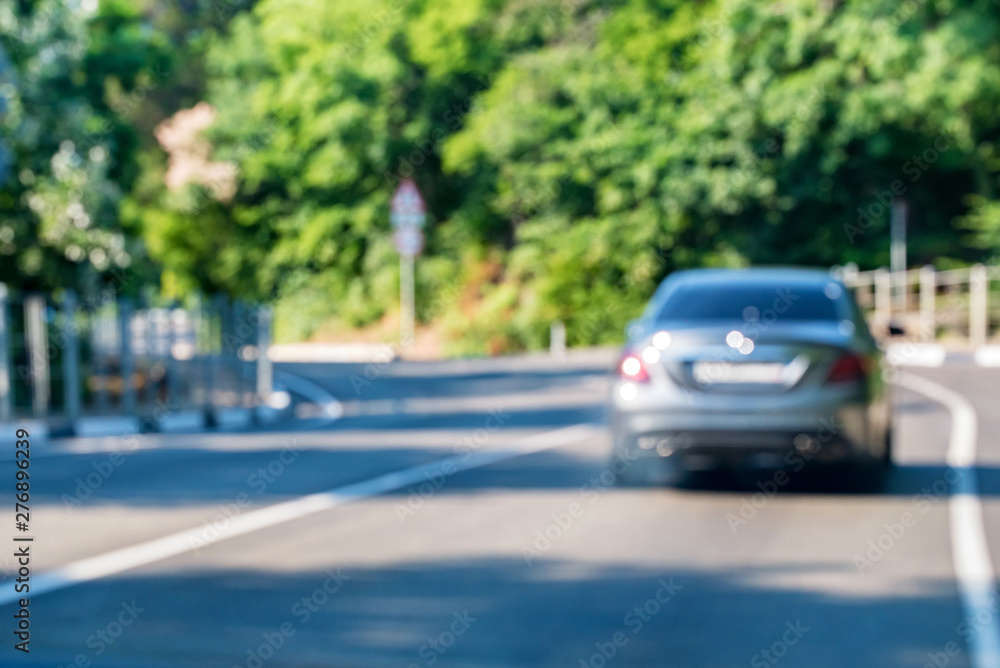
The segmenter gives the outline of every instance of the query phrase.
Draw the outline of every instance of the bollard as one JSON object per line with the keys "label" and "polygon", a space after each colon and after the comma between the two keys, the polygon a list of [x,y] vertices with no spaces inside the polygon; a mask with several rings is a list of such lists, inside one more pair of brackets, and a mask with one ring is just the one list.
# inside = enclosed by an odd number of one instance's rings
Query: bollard
{"label": "bollard", "polygon": [[565,358],[566,352],[566,331],[565,324],[561,321],[554,321],[550,327],[550,354],[554,357],[561,359]]}

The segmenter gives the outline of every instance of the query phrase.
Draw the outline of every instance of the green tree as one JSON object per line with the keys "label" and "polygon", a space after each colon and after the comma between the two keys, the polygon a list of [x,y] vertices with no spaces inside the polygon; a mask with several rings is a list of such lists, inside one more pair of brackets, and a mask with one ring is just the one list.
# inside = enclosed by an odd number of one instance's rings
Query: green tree
{"label": "green tree", "polygon": [[108,281],[121,281],[121,274],[144,255],[141,241],[119,221],[118,205],[136,172],[133,162],[134,137],[124,117],[107,103],[107,86],[110,79],[120,82],[119,90],[128,92],[143,84],[144,72],[156,66],[156,45],[134,28],[116,29],[110,24],[129,18],[94,13],[96,3],[66,3],[53,0],[26,2],[0,0],[0,46],[5,54],[0,92],[5,110],[2,120],[2,142],[9,164],[0,193],[0,253],[13,261],[0,262],[0,281],[25,289],[76,287],[89,291]]}
{"label": "green tree", "polygon": [[176,290],[196,285],[278,302],[288,337],[306,336],[327,316],[353,327],[374,321],[394,307],[397,263],[389,242],[388,199],[400,178],[414,177],[427,197],[433,223],[419,277],[424,319],[440,319],[466,352],[543,346],[552,319],[566,320],[571,344],[614,342],[663,276],[676,268],[761,263],[828,265],[852,260],[868,268],[887,262],[888,204],[905,195],[912,211],[911,262],[970,261],[1000,237],[996,198],[1000,44],[995,43],[1000,11],[981,1],[804,0],[684,2],[680,0],[475,0],[362,0],[352,3],[265,0],[209,41],[207,97],[219,113],[208,135],[213,160],[234,166],[235,192],[222,198],[206,183],[157,196],[162,206],[144,217],[145,236]]}

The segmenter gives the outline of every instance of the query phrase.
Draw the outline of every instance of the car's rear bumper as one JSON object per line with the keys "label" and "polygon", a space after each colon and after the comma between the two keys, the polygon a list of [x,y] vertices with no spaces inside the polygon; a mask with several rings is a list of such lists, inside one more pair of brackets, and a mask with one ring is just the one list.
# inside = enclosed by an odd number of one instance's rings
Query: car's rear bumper
{"label": "car's rear bumper", "polygon": [[814,465],[871,461],[874,454],[869,443],[866,404],[859,403],[777,413],[725,411],[647,411],[615,412],[611,421],[616,452],[632,457],[647,458],[668,458],[684,468],[697,469],[720,466],[799,469],[806,465]]}
{"label": "car's rear bumper", "polygon": [[668,458],[684,469],[693,470],[721,467],[746,468],[788,468],[798,470],[806,466],[868,461],[868,454],[840,436],[832,436],[822,440],[807,436],[802,432],[738,432],[711,431],[654,432],[625,438],[620,443],[633,458]]}

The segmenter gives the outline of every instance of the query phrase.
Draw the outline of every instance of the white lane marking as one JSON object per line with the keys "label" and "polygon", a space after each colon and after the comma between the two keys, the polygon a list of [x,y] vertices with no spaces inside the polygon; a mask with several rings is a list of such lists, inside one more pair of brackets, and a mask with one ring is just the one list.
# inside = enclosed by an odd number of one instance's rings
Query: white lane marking
{"label": "white lane marking", "polygon": [[947,353],[944,347],[938,344],[931,344],[908,342],[890,343],[886,349],[886,357],[890,364],[898,366],[939,367],[944,364]]}
{"label": "white lane marking", "polygon": [[343,405],[329,392],[314,382],[290,373],[276,370],[274,374],[276,380],[287,389],[303,396],[321,407],[326,418],[332,421],[340,418],[343,414]]}
{"label": "white lane marking", "polygon": [[[518,439],[505,447],[456,455],[326,491],[271,505],[233,518],[227,528],[211,544],[301,518],[308,515],[372,497],[427,480],[428,476],[442,473],[446,465],[454,473],[482,467],[524,455],[539,452],[578,441],[593,433],[591,425],[578,424]],[[34,597],[129,570],[204,547],[206,531],[212,524],[206,524],[136,545],[77,561],[32,578],[30,595]],[[12,583],[0,593],[0,606],[15,602],[24,595],[16,593]]]}
{"label": "white lane marking", "polygon": [[[975,668],[1000,668],[1000,630],[993,607],[997,598],[994,572],[986,540],[982,507],[975,472],[977,418],[974,408],[963,396],[934,382],[910,374],[900,373],[898,385],[919,393],[947,407],[951,414],[952,424],[946,462],[958,473],[958,481],[949,502],[953,558],[957,581],[967,622],[976,630],[971,636],[969,643],[971,665]],[[990,612],[987,624],[980,624],[977,616],[982,611]]]}
{"label": "white lane marking", "polygon": [[977,364],[982,367],[1000,367],[1000,346],[996,345],[990,345],[988,346],[982,346],[977,349],[974,356]]}

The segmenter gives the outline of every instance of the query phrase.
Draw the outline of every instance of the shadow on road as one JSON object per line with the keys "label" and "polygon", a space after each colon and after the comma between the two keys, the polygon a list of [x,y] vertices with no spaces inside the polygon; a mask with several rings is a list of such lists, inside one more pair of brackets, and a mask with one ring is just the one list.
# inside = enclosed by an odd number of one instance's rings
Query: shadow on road
{"label": "shadow on road", "polygon": [[[947,496],[955,490],[958,473],[947,465],[908,464],[894,466],[881,489],[872,490],[870,482],[848,470],[806,470],[796,473],[789,473],[785,484],[777,484],[774,480],[783,480],[770,471],[747,472],[737,475],[724,471],[695,474],[683,483],[683,488],[692,491],[729,492],[738,493],[772,491],[785,496],[800,495],[843,495],[847,496],[866,495],[926,496],[932,499]],[[984,496],[1000,496],[1000,467],[984,466],[976,468],[977,480],[980,494]]]}
{"label": "shadow on road", "polygon": [[[339,571],[230,571],[118,577],[48,595],[33,602],[33,614],[59,633],[37,644],[46,652],[30,655],[37,665],[70,664],[78,653],[95,659],[86,639],[118,616],[124,601],[144,609],[101,656],[101,666],[134,665],[339,667],[396,666],[703,666],[774,665],[761,658],[762,649],[781,654],[781,666],[835,667],[923,665],[929,653],[941,652],[948,641],[956,640],[960,614],[952,583],[925,580],[905,594],[890,592],[843,596],[770,584],[786,572],[777,566],[733,572],[667,570],[593,562],[535,561],[500,557],[448,561],[408,563],[381,568],[344,567]],[[850,564],[814,563],[805,569],[835,577],[853,577]],[[948,665],[965,665],[963,656]]]}

